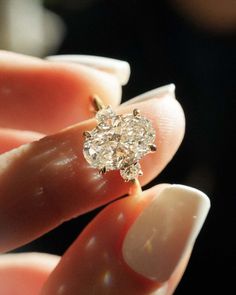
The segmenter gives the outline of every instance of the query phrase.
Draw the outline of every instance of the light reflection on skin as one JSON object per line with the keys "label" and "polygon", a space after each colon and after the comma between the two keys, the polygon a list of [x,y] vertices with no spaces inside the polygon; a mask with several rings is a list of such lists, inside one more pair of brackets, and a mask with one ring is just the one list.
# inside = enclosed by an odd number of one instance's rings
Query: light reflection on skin
{"label": "light reflection on skin", "polygon": [[[63,154],[54,158],[50,161],[50,160],[41,167],[39,172],[42,173],[43,173],[47,170],[55,171],[56,174],[61,169],[65,169],[65,168],[69,170],[72,166],[73,161],[77,161],[77,156],[72,154]],[[71,174],[70,176],[72,176]]]}
{"label": "light reflection on skin", "polygon": [[94,236],[92,236],[89,240],[86,245],[86,249],[88,250],[92,248],[94,245],[95,247],[96,241],[96,237]]}
{"label": "light reflection on skin", "polygon": [[[88,183],[90,186],[90,183],[94,185],[95,186],[96,186],[95,184],[97,183],[97,186],[99,184],[101,180],[103,180],[102,174],[101,176],[98,171],[93,168],[89,167],[91,169],[89,170],[93,169],[93,170],[93,171],[90,171],[88,175],[89,175],[88,180],[89,183]],[[87,166],[86,168],[88,168]],[[84,169],[83,167],[82,169]]]}
{"label": "light reflection on skin", "polygon": [[111,286],[112,282],[112,276],[110,271],[108,269],[104,274],[103,278],[103,282],[104,286],[108,287]]}
{"label": "light reflection on skin", "polygon": [[29,162],[33,164],[35,163],[42,162],[56,152],[57,148],[58,147],[52,147],[52,148],[45,150],[43,153],[39,153],[29,159]]}
{"label": "light reflection on skin", "polygon": [[57,160],[53,162],[53,165],[56,166],[64,166],[69,164],[77,158],[76,156],[66,157],[68,156],[64,156],[60,158],[57,158]]}
{"label": "light reflection on skin", "polygon": [[96,181],[101,180],[103,178],[101,174],[100,175],[98,171],[94,171],[91,175],[92,177],[91,178]]}
{"label": "light reflection on skin", "polygon": [[103,255],[104,260],[107,261],[109,260],[110,256],[107,252],[104,252]]}
{"label": "light reflection on skin", "polygon": [[117,221],[119,222],[123,222],[124,220],[124,214],[122,212],[118,214],[120,215],[117,216]]}
{"label": "light reflection on skin", "polygon": [[40,207],[44,206],[45,204],[45,198],[43,197],[44,195],[44,188],[43,186],[39,186],[35,188],[32,194],[32,196],[34,199],[34,205]]}
{"label": "light reflection on skin", "polygon": [[[85,161],[81,161],[76,165],[78,166],[80,171],[83,171],[83,178],[87,179],[86,180],[86,187],[90,193],[92,190],[94,194],[99,193],[105,193],[105,191],[108,181],[107,179],[102,176],[104,175],[99,174],[99,173],[98,169],[96,169],[87,164]],[[76,162],[77,160],[78,162],[79,158],[75,160]],[[70,163],[68,163],[68,166],[70,166]],[[70,177],[71,175],[73,173],[70,173]],[[67,167],[68,169],[70,168],[68,167]],[[58,166],[57,169],[58,171]]]}
{"label": "light reflection on skin", "polygon": [[62,295],[65,294],[66,290],[66,285],[60,285],[57,292],[58,295]]}
{"label": "light reflection on skin", "polygon": [[103,177],[103,175],[99,173],[98,169],[92,167],[86,163],[82,163],[84,164],[80,164],[80,169],[84,171],[84,173],[88,175],[87,179],[88,181],[88,185],[89,187],[91,183],[92,184],[94,193],[99,192],[101,192],[106,185],[107,185],[108,181],[107,179]]}
{"label": "light reflection on skin", "polygon": [[96,188],[95,192],[97,192],[101,191],[103,187],[105,187],[108,182],[108,180],[107,179],[103,179],[103,181],[99,181],[101,182],[96,186]]}
{"label": "light reflection on skin", "polygon": [[92,184],[93,188],[93,190],[95,193],[101,191],[103,187],[105,187],[108,182],[108,180],[104,178],[101,174],[99,174],[98,170],[90,167],[86,167],[87,169],[89,168],[94,170],[94,171],[89,173],[88,181],[88,185]]}

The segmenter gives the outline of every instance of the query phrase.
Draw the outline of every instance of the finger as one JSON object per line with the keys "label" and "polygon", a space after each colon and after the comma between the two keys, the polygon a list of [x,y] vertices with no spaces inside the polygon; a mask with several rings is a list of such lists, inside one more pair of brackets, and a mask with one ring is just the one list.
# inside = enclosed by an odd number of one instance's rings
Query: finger
{"label": "finger", "polygon": [[136,97],[123,103],[122,106],[126,106],[132,104],[141,102],[146,100],[147,96],[149,99],[156,98],[161,98],[164,96],[170,96],[175,98],[175,84],[171,83],[157,88],[149,91]]}
{"label": "finger", "polygon": [[91,97],[95,94],[99,95],[103,99],[105,103],[115,106],[119,104],[121,96],[121,86],[119,81],[115,75],[104,72],[88,66],[76,64],[51,62],[32,57],[1,51],[0,56],[0,126],[15,129],[31,130],[47,134],[55,132],[65,127],[75,123],[89,118],[94,115],[91,109]]}
{"label": "finger", "polygon": [[39,253],[25,253],[21,254],[8,254],[0,256],[0,294],[9,295],[38,295],[43,285],[47,279],[50,274],[59,262],[59,257],[54,255],[45,254]]}
{"label": "finger", "polygon": [[[0,156],[0,250],[4,251],[27,242],[53,228],[66,220],[100,206],[128,192],[131,184],[123,181],[118,171],[111,171],[104,175],[99,175],[97,169],[93,169],[85,160],[82,152],[83,146],[83,131],[92,129],[96,124],[95,120],[89,120],[65,130],[57,134],[46,137],[39,141],[21,147]],[[182,109],[176,100],[168,96],[161,99],[154,99],[135,105],[128,106],[121,110],[126,113],[137,107],[142,111],[140,112],[152,121],[157,134],[156,143],[159,151],[148,155],[140,161],[144,174],[140,179],[142,184],[147,183],[160,172],[173,156],[183,138],[184,128],[184,119]]]}
{"label": "finger", "polygon": [[121,199],[106,207],[87,227],[80,236],[65,254],[43,288],[42,295],[56,294],[71,295],[80,293],[85,294],[133,294],[137,295],[152,294],[158,290],[162,292],[157,294],[167,294],[169,281],[186,252],[192,247],[203,224],[209,209],[210,204],[207,196],[196,189],[180,185],[162,185],[150,189],[142,194]]}
{"label": "finger", "polygon": [[0,154],[6,152],[10,150],[26,143],[34,141],[39,139],[43,137],[44,135],[37,132],[28,131],[24,131],[12,129],[0,128]]}
{"label": "finger", "polygon": [[123,85],[127,84],[130,76],[130,67],[128,63],[124,61],[105,57],[86,55],[55,55],[53,56],[48,56],[46,59],[51,61],[75,63],[89,66],[112,74],[116,76],[120,83]]}

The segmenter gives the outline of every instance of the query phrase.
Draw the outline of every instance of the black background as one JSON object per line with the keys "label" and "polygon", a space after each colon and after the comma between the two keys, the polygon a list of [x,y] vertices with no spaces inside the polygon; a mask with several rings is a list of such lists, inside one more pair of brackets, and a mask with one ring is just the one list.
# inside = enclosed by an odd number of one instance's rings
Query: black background
{"label": "black background", "polygon": [[[235,54],[236,50],[234,33],[222,34],[205,30],[184,19],[164,1],[111,1],[101,1],[79,8],[52,3],[48,7],[62,17],[67,27],[67,31],[64,41],[56,54],[88,54],[106,56],[125,60],[130,63],[132,72],[129,84],[123,88],[123,101],[141,93],[165,84],[176,83],[176,95],[183,107],[186,117],[186,135],[180,148],[173,160],[166,168],[149,186],[162,182],[179,183],[190,185],[202,190],[208,194],[212,203],[212,208],[196,244],[187,270],[175,294],[234,294],[233,280],[236,273],[235,248],[235,212],[236,208],[235,193],[235,114],[236,109],[235,98],[236,93],[235,80]],[[34,250],[58,254],[62,254],[77,236],[84,227],[100,210],[99,209],[66,223],[48,234],[23,248],[24,251]]]}

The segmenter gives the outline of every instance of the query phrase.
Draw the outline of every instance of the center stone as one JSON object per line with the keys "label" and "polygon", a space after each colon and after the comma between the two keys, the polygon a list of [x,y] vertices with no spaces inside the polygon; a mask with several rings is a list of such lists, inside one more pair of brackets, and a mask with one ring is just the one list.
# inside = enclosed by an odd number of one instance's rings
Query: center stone
{"label": "center stone", "polygon": [[97,126],[92,130],[85,133],[85,139],[83,151],[84,156],[88,163],[93,167],[103,171],[116,170],[121,170],[121,176],[127,181],[135,179],[137,176],[142,174],[140,166],[138,162],[143,156],[152,151],[152,147],[155,140],[155,131],[150,121],[146,118],[142,116],[135,109],[133,114],[116,115],[109,105],[108,107],[97,111],[96,118],[98,122]]}

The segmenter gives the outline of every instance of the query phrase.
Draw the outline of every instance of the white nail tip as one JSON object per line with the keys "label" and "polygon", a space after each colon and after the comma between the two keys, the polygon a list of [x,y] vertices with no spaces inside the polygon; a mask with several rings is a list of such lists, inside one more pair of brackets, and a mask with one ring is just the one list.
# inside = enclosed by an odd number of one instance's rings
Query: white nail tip
{"label": "white nail tip", "polygon": [[167,294],[168,287],[168,283],[166,283],[161,286],[163,287],[161,287],[156,291],[153,292],[149,295],[163,295]]}
{"label": "white nail tip", "polygon": [[172,82],[172,84],[169,84],[149,91],[137,96],[130,100],[124,103],[123,104],[123,105],[127,105],[144,101],[155,98],[161,98],[161,97],[169,95],[169,97],[176,99],[175,98],[175,86]]}
{"label": "white nail tip", "polygon": [[102,70],[110,73],[116,76],[120,83],[123,85],[127,84],[128,81],[130,76],[130,66],[128,62],[116,59],[109,58],[105,57],[96,56],[84,55],[57,55],[53,56],[50,56],[46,57],[47,60],[61,62],[76,63],[88,66]]}
{"label": "white nail tip", "polygon": [[191,248],[204,222],[210,207],[210,202],[207,196],[199,190],[189,187],[181,185],[173,185],[164,189],[141,214],[136,220],[129,230],[124,240],[122,250],[124,259],[129,266],[135,271],[148,278],[156,280],[160,282],[164,282],[168,280],[178,264],[187,249]]}

